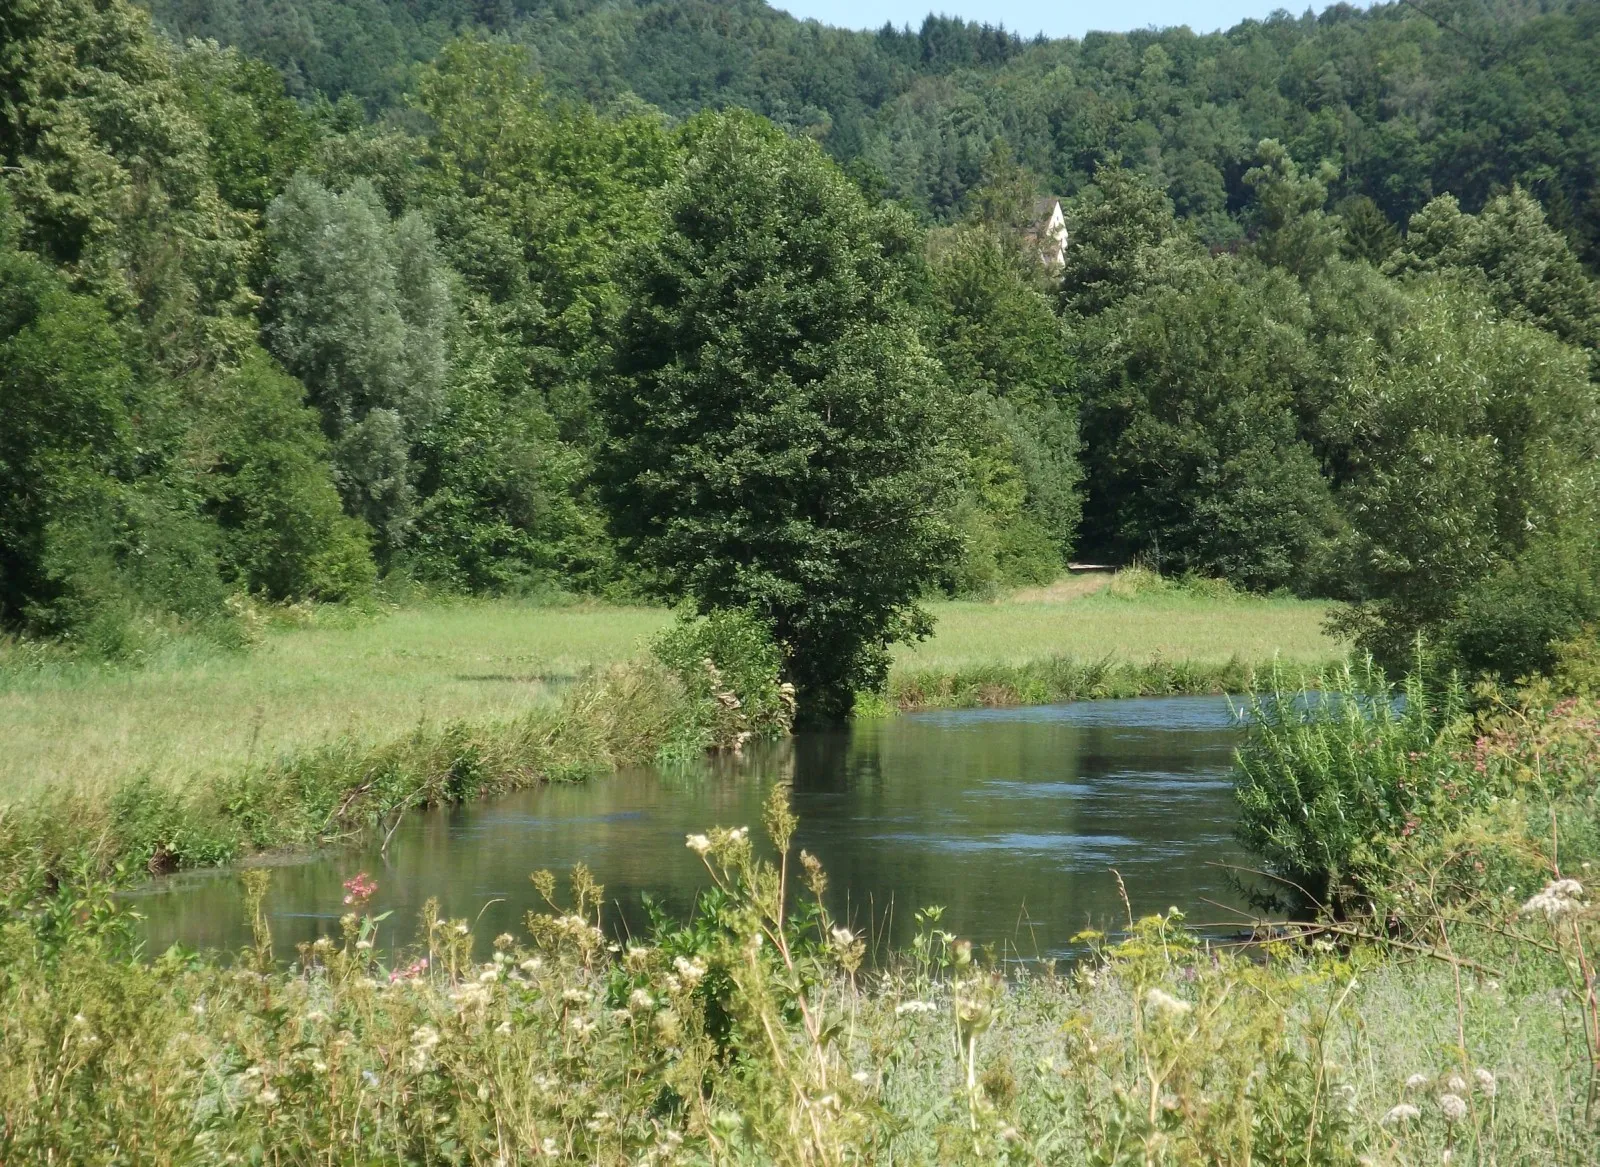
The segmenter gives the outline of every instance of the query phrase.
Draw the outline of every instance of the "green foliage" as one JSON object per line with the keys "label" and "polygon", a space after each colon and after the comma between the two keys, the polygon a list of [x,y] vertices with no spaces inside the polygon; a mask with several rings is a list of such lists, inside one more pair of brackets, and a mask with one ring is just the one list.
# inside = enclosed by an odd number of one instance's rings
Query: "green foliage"
{"label": "green foliage", "polygon": [[474,300],[468,315],[484,340],[506,348],[518,374],[559,424],[561,436],[586,450],[598,440],[588,402],[595,380],[608,364],[611,333],[625,306],[618,265],[657,224],[646,209],[675,168],[676,153],[659,118],[642,111],[603,118],[586,106],[550,107],[522,49],[463,37],[450,43],[420,77],[415,104],[429,119],[426,192],[446,255],[459,271]]}
{"label": "green foliage", "polygon": [[1122,166],[1115,157],[1096,169],[1093,180],[1070,206],[1069,223],[1073,232],[1061,276],[1062,303],[1069,313],[1089,318],[1162,280],[1174,265],[1195,258],[1197,249],[1179,228],[1171,200],[1144,178]]}
{"label": "green foliage", "polygon": [[706,609],[748,607],[771,621],[805,717],[825,719],[847,715],[856,689],[877,687],[886,672],[888,644],[926,628],[916,600],[952,550],[943,501],[948,492],[945,416],[937,367],[924,351],[906,299],[912,233],[899,212],[868,206],[857,191],[812,145],[791,141],[748,115],[698,118],[684,130],[690,165],[664,196],[665,232],[635,257],[636,295],[619,343],[616,376],[597,401],[610,438],[601,451],[602,488],[624,548]]}
{"label": "green foliage", "polygon": [[1296,412],[1296,375],[1310,359],[1293,315],[1298,297],[1275,276],[1244,280],[1222,264],[1127,299],[1095,324],[1101,346],[1084,380],[1084,406],[1091,530],[1099,545],[1124,556],[1144,557],[1162,570],[1197,571],[1260,590],[1305,584],[1311,555],[1335,525],[1331,495],[1314,454],[1301,435]]}
{"label": "green foliage", "polygon": [[1347,259],[1360,260],[1376,266],[1384,263],[1400,244],[1399,232],[1369,196],[1357,195],[1341,200],[1336,209],[1339,226],[1342,232],[1340,251]]}
{"label": "green foliage", "polygon": [[1528,325],[1496,320],[1478,297],[1445,281],[1417,285],[1403,327],[1354,386],[1345,408],[1360,439],[1351,452],[1351,479],[1340,493],[1353,532],[1351,557],[1363,598],[1342,623],[1385,664],[1401,660],[1418,631],[1435,634],[1453,615],[1464,595],[1547,538],[1591,548],[1596,536],[1593,501],[1597,496],[1595,434],[1600,431],[1600,396],[1587,377],[1583,355]]}
{"label": "green foliage", "polygon": [[678,677],[692,700],[696,717],[688,743],[697,755],[709,748],[740,751],[748,740],[786,737],[793,723],[795,703],[793,686],[779,680],[783,657],[769,627],[756,614],[725,608],[699,618],[687,614],[653,640],[652,654]]}
{"label": "green foliage", "polygon": [[1257,147],[1257,165],[1245,173],[1244,181],[1252,190],[1253,254],[1263,262],[1286,270],[1305,280],[1321,269],[1340,248],[1339,226],[1324,213],[1328,183],[1337,177],[1337,169],[1325,163],[1314,176],[1302,174],[1294,159],[1280,142],[1267,138]]}
{"label": "green foliage", "polygon": [[1441,630],[1441,648],[1466,675],[1487,674],[1504,684],[1556,671],[1562,645],[1576,640],[1585,626],[1600,620],[1600,556],[1594,555],[1596,524],[1580,521],[1576,531],[1537,535],[1521,554],[1463,592]]}
{"label": "green foliage", "polygon": [[[0,617],[13,628],[27,618],[37,620],[60,594],[60,580],[52,577],[51,563],[72,522],[113,494],[135,465],[135,447],[132,429],[133,377],[125,362],[119,339],[94,301],[68,293],[42,263],[15,251],[9,238],[0,238],[0,565]],[[8,218],[0,218],[0,232],[11,226]]]}
{"label": "green foliage", "polygon": [[384,561],[391,560],[406,539],[416,504],[410,445],[437,416],[447,371],[445,336],[452,307],[430,229],[414,214],[392,222],[371,184],[359,180],[346,194],[333,193],[302,174],[269,208],[266,225],[274,259],[268,293],[266,337],[274,354],[305,383],[333,445],[337,479],[348,511],[372,525]]}
{"label": "green foliage", "polygon": [[1600,345],[1600,293],[1565,238],[1548,223],[1544,209],[1524,188],[1517,187],[1490,200],[1478,215],[1464,213],[1453,195],[1441,195],[1412,217],[1403,247],[1389,258],[1386,269],[1397,274],[1443,272],[1468,274],[1482,285],[1497,310],[1506,318],[1530,323],[1590,352],[1592,362]]}
{"label": "green foliage", "polygon": [[1389,3],[1358,11],[1335,7],[1315,16],[1280,13],[1204,36],[1184,27],[1027,42],[1003,30],[931,15],[917,28],[854,32],[803,22],[764,4],[663,0],[557,6],[451,0],[283,0],[271,6],[151,0],[161,21],[181,37],[215,37],[275,63],[300,95],[353,93],[376,108],[395,104],[410,63],[432,59],[443,39],[462,25],[530,47],[553,92],[603,105],[635,95],[679,118],[707,108],[748,107],[793,132],[818,139],[855,173],[876,173],[888,194],[944,221],[973,209],[1000,140],[1042,191],[1068,195],[1080,190],[1099,162],[1118,152],[1160,188],[1209,243],[1239,239],[1258,142],[1274,138],[1304,171],[1332,161],[1331,198],[1367,197],[1389,223],[1402,223],[1438,192],[1453,191],[1473,210],[1516,182],[1535,192],[1591,265],[1600,233],[1592,163],[1600,133],[1595,103],[1598,26],[1590,3],[1432,8]]}
{"label": "green foliage", "polygon": [[958,394],[967,400],[967,499],[956,515],[967,535],[962,560],[952,569],[957,592],[982,593],[1002,584],[1050,582],[1060,573],[1075,538],[1080,508],[1076,489],[1080,475],[1075,411],[1066,395],[1075,373],[1062,330],[1046,296],[1039,290],[1037,262],[1022,249],[1020,235],[981,227],[959,228],[936,246],[930,267],[935,317],[934,350]]}
{"label": "green foliage", "polygon": [[220,49],[214,42],[191,42],[177,59],[176,74],[187,105],[206,133],[210,171],[220,196],[232,207],[261,216],[286,185],[291,176],[310,162],[315,139],[311,117],[286,94],[282,77],[267,63],[244,56],[235,48]]}
{"label": "green foliage", "polygon": [[219,196],[212,180],[205,133],[186,107],[168,46],[152,32],[147,14],[122,0],[21,0],[0,19],[0,155],[8,166],[3,179],[22,221],[19,244],[63,268],[76,288],[102,297],[117,320],[136,319],[149,353],[168,370],[187,370],[226,356],[247,341],[252,327],[240,316],[251,304],[245,283],[247,250],[243,221]]}
{"label": "green foliage", "polygon": [[222,531],[220,557],[225,577],[270,600],[345,600],[368,593],[375,578],[364,525],[345,516],[331,478],[328,447],[315,412],[304,403],[304,389],[258,350],[238,369],[220,377],[205,397],[203,420],[191,435],[201,462],[208,509]]}
{"label": "green foliage", "polygon": [[1294,912],[1327,912],[1340,919],[1364,906],[1390,876],[1393,844],[1421,830],[1434,834],[1486,800],[1490,791],[1451,756],[1464,739],[1464,693],[1453,679],[1437,692],[1428,689],[1419,666],[1397,692],[1369,662],[1363,670],[1346,667],[1318,690],[1286,691],[1275,682],[1270,692],[1253,698],[1247,711],[1247,736],[1237,755],[1234,779],[1240,810],[1238,839],[1260,862],[1273,883],[1255,893],[1265,906],[1279,906]]}

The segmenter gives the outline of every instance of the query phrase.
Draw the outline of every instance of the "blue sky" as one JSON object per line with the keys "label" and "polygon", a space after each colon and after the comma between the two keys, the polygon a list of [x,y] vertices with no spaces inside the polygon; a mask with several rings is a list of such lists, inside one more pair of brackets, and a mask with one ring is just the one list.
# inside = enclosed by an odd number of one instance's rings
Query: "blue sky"
{"label": "blue sky", "polygon": [[[1080,37],[1088,30],[1126,31],[1151,26],[1187,25],[1199,33],[1228,27],[1248,18],[1263,18],[1279,7],[1300,14],[1308,5],[1303,0],[1298,4],[1272,0],[1126,0],[1113,4],[1063,3],[1058,0],[836,0],[769,0],[773,5],[801,18],[814,18],[833,25],[852,28],[880,28],[886,21],[918,27],[930,9],[981,23],[999,24],[1029,37],[1040,31],[1051,37],[1069,36]],[[1319,12],[1328,6],[1325,0],[1318,0],[1308,6]]]}

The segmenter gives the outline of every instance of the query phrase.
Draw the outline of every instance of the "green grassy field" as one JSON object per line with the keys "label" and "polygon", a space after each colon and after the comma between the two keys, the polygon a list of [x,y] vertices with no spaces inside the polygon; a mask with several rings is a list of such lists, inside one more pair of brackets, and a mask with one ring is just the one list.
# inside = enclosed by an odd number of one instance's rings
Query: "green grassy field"
{"label": "green grassy field", "polygon": [[1017,664],[1047,656],[1068,655],[1085,659],[1113,658],[1142,663],[1155,656],[1208,664],[1230,660],[1266,661],[1276,656],[1294,662],[1322,662],[1341,656],[1341,648],[1321,630],[1327,605],[1299,600],[1196,596],[1177,590],[1130,595],[1099,585],[1104,581],[1078,578],[1053,588],[1025,591],[998,602],[953,601],[936,605],[937,631],[929,641],[901,648],[896,655],[896,667],[955,670],[988,664]]}
{"label": "green grassy field", "polygon": [[[503,601],[454,603],[402,609],[383,617],[272,631],[247,653],[179,643],[139,669],[77,665],[0,668],[0,803],[60,782],[84,791],[143,776],[179,783],[341,738],[358,744],[388,741],[421,723],[510,717],[549,699],[553,691],[588,667],[633,656],[671,616],[662,609],[585,605],[554,607]],[[936,603],[937,633],[930,641],[900,650],[896,667],[909,671],[1014,664],[1058,654],[1143,662],[1154,656],[1213,664],[1227,659],[1327,661],[1339,648],[1320,632],[1324,605],[1299,601],[1195,596],[1175,591],[1121,595],[1103,579],[1075,578],[993,602]]]}

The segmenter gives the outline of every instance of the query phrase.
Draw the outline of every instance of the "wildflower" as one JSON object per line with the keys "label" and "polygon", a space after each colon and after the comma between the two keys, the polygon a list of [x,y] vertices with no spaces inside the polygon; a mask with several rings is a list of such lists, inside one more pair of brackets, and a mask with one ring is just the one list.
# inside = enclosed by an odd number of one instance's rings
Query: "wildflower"
{"label": "wildflower", "polygon": [[364,1069],[361,1073],[362,1081],[369,1087],[376,1088],[379,1084],[380,1080],[376,1072],[369,1069]]}
{"label": "wildflower", "polygon": [[852,1074],[852,1079],[859,1084],[867,1084],[871,1079],[871,1074],[864,1070],[857,1071]]}
{"label": "wildflower", "polygon": [[832,929],[831,935],[835,945],[841,948],[847,948],[854,943],[855,937],[849,928],[837,927]]}
{"label": "wildflower", "polygon": [[1158,988],[1152,988],[1147,993],[1145,999],[1146,1010],[1173,1019],[1180,1017],[1190,1012],[1192,1007],[1189,1003],[1175,997]]}
{"label": "wildflower", "polygon": [[698,960],[690,960],[680,956],[674,960],[674,966],[684,983],[691,987],[698,983],[706,974],[706,966]]}
{"label": "wildflower", "polygon": [[420,976],[426,971],[429,962],[427,957],[422,957],[412,963],[405,968],[392,970],[388,977],[391,984],[404,980],[411,980]]}
{"label": "wildflower", "polygon": [[366,939],[358,940],[355,946],[358,951],[370,951],[373,946],[372,941]]}
{"label": "wildflower", "polygon": [[479,975],[478,979],[480,983],[489,984],[495,983],[499,978],[499,971],[497,967],[490,966],[485,968]]}
{"label": "wildflower", "polygon": [[414,1030],[411,1038],[413,1045],[417,1048],[431,1051],[439,1044],[441,1037],[437,1029],[429,1025],[424,1025]]}
{"label": "wildflower", "polygon": [[569,1021],[569,1028],[580,1038],[587,1035],[595,1026],[592,1021],[580,1014],[574,1014]]}
{"label": "wildflower", "polygon": [[987,1029],[993,1019],[994,1013],[993,1003],[987,996],[980,993],[974,993],[970,995],[957,996],[954,1001],[957,1018],[970,1032],[981,1032]]}
{"label": "wildflower", "polygon": [[694,851],[697,855],[704,856],[711,850],[711,841],[705,834],[691,834],[686,837],[688,848]]}
{"label": "wildflower", "polygon": [[346,906],[360,905],[369,900],[378,890],[378,886],[365,871],[344,882],[343,886],[346,892],[343,902]]}
{"label": "wildflower", "polygon": [[275,1089],[268,1087],[261,1090],[258,1097],[264,1106],[271,1107],[276,1106],[280,1098],[279,1092]]}
{"label": "wildflower", "polygon": [[552,1137],[547,1137],[542,1141],[541,1148],[546,1156],[554,1157],[559,1152],[559,1147],[556,1140]]}
{"label": "wildflower", "polygon": [[629,1008],[638,1011],[647,1011],[654,1007],[654,1001],[649,992],[641,988],[636,988],[629,996]]}
{"label": "wildflower", "polygon": [[729,831],[727,837],[727,842],[731,845],[738,845],[747,841],[748,835],[748,827],[739,827]]}
{"label": "wildflower", "polygon": [[459,1009],[464,1012],[470,1009],[484,1006],[488,1003],[490,991],[487,986],[479,982],[467,982],[451,995],[451,999],[457,1004]]}
{"label": "wildflower", "polygon": [[315,1073],[322,1074],[327,1073],[328,1067],[326,1062],[319,1059],[312,1062],[312,1068]]}
{"label": "wildflower", "polygon": [[1406,1090],[1418,1090],[1425,1089],[1431,1082],[1431,1078],[1427,1075],[1419,1072],[1411,1075],[1406,1079],[1405,1086]]}
{"label": "wildflower", "polygon": [[937,1006],[933,1003],[920,1000],[904,1001],[895,1008],[896,1017],[908,1014],[920,1014],[937,1012]]}
{"label": "wildflower", "polygon": [[1393,1125],[1420,1118],[1421,1111],[1415,1106],[1404,1102],[1390,1109],[1385,1115],[1381,1121],[1383,1125]]}
{"label": "wildflower", "polygon": [[1491,1098],[1495,1097],[1497,1090],[1497,1084],[1495,1076],[1492,1072],[1485,1068],[1480,1067],[1473,1072],[1480,1090],[1485,1096]]}
{"label": "wildflower", "polygon": [[567,1004],[581,1006],[587,1004],[590,999],[590,994],[585,990],[578,988],[569,988],[563,992],[562,1001]]}
{"label": "wildflower", "polygon": [[496,937],[493,943],[495,948],[503,950],[511,948],[515,943],[515,938],[509,933],[503,933]]}
{"label": "wildflower", "polygon": [[1458,1073],[1452,1073],[1444,1083],[1445,1091],[1459,1095],[1467,1093],[1468,1085],[1465,1079]]}
{"label": "wildflower", "polygon": [[513,1031],[512,1023],[508,1020],[501,1022],[495,1029],[495,1033],[501,1036],[509,1036]]}
{"label": "wildflower", "polygon": [[320,1010],[313,1010],[304,1015],[304,1022],[310,1024],[318,1024],[327,1021],[328,1017],[326,1013]]}
{"label": "wildflower", "polygon": [[1468,1106],[1464,1099],[1456,1094],[1448,1092],[1440,1095],[1438,1102],[1440,1108],[1447,1122],[1455,1123],[1464,1119],[1468,1112]]}
{"label": "wildflower", "polygon": [[464,921],[458,921],[454,927],[455,934],[459,936],[467,936],[470,932],[470,926]]}
{"label": "wildflower", "polygon": [[1521,908],[1521,914],[1544,914],[1552,923],[1585,907],[1579,898],[1583,893],[1582,885],[1574,879],[1559,879],[1550,882],[1539,892],[1526,901]]}
{"label": "wildflower", "polygon": [[537,972],[542,966],[542,959],[536,957],[523,960],[518,967],[525,973],[531,975]]}

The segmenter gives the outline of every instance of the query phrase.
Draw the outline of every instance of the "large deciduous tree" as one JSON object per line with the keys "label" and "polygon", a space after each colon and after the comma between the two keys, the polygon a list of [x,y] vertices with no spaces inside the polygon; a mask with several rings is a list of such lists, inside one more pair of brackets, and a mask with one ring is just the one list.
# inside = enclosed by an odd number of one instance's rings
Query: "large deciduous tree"
{"label": "large deciduous tree", "polygon": [[955,548],[948,513],[947,395],[938,366],[923,349],[906,295],[917,238],[902,212],[868,206],[856,188],[809,142],[791,140],[762,119],[736,113],[696,118],[686,128],[687,172],[664,192],[664,231],[636,257],[634,302],[622,325],[614,377],[597,401],[610,436],[599,457],[603,496],[623,546],[705,610],[748,606],[768,620],[785,652],[785,672],[798,688],[802,717],[815,721],[847,717],[855,691],[883,682],[891,642],[926,631],[929,621],[916,602]]}
{"label": "large deciduous tree", "polygon": [[392,222],[372,186],[360,179],[341,195],[302,175],[296,177],[267,211],[268,238],[273,250],[266,333],[271,350],[305,383],[333,444],[335,467],[348,510],[371,523],[385,557],[390,559],[403,542],[416,507],[410,447],[438,413],[447,375],[446,331],[450,313],[449,292],[430,229],[415,213]]}

